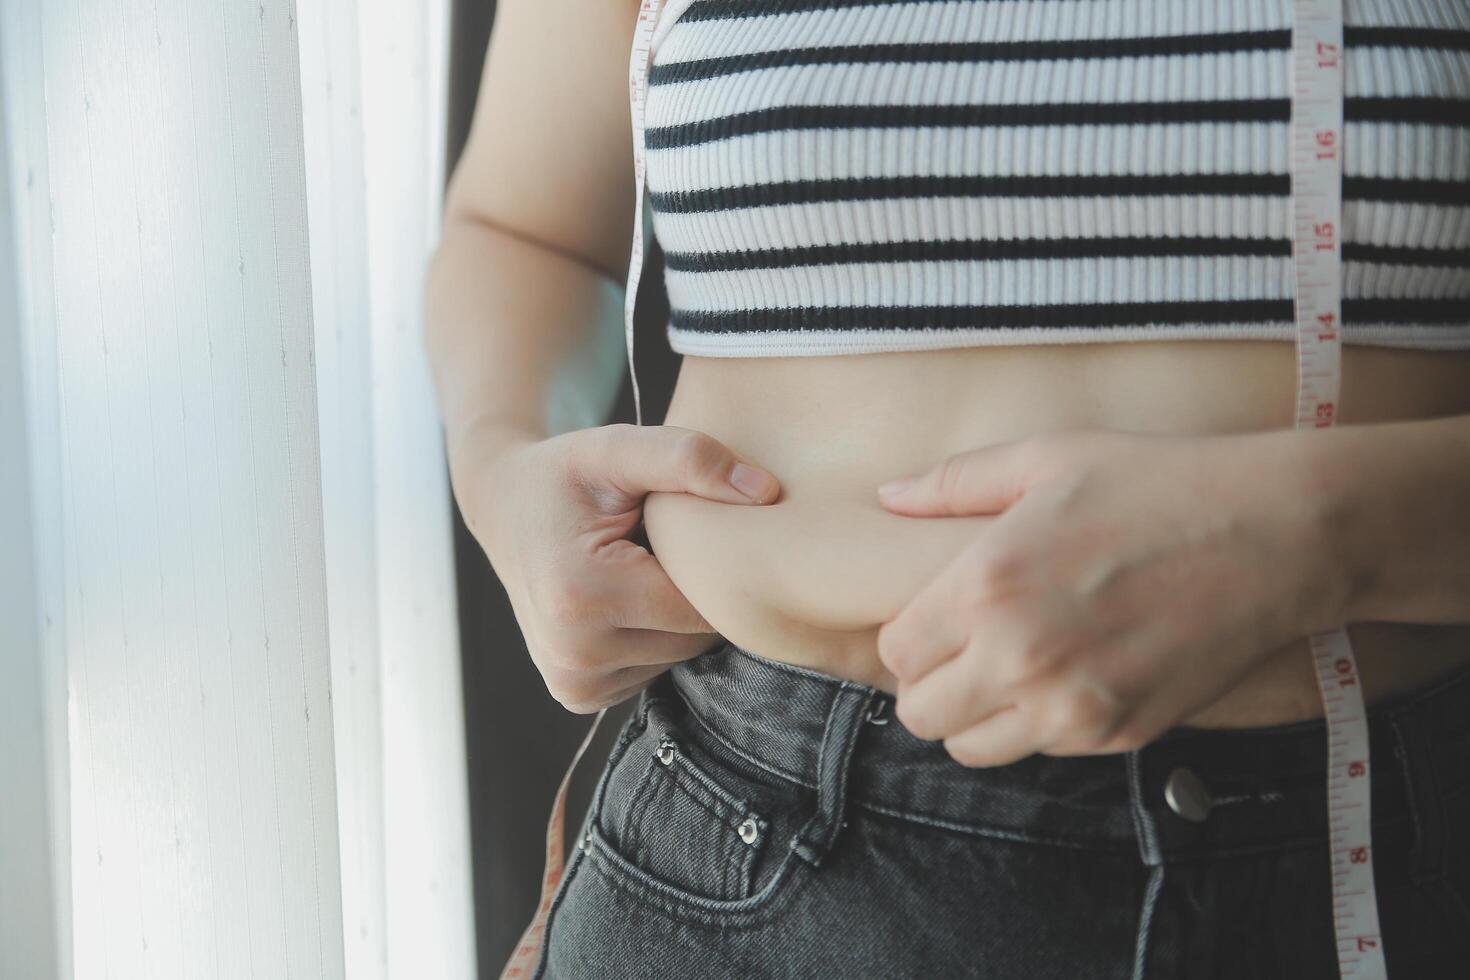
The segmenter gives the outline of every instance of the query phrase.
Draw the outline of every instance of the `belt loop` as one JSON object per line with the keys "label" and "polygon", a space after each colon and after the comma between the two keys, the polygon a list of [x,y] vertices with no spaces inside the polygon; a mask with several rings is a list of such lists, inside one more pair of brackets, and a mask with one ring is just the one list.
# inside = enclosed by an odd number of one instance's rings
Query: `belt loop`
{"label": "belt loop", "polygon": [[878,693],[876,689],[844,682],[833,696],[818,757],[817,768],[817,811],[792,839],[791,845],[801,857],[814,866],[818,866],[835,841],[838,832],[844,825],[847,782],[854,747],[865,720]]}
{"label": "belt loop", "polygon": [[1422,722],[1422,716],[1411,708],[1389,713],[1387,719],[1393,732],[1393,752],[1400,767],[1413,826],[1413,840],[1409,857],[1411,878],[1419,885],[1443,876],[1446,865],[1448,840],[1441,796],[1435,772],[1433,746]]}

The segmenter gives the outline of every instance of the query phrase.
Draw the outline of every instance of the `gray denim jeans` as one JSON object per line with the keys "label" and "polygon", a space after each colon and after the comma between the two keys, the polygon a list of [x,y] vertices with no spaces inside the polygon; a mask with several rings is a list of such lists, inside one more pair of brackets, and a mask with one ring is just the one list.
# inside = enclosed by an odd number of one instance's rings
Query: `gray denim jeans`
{"label": "gray denim jeans", "polygon": [[[1326,815],[1326,737],[1322,720],[1244,729],[1175,728],[1140,750],[1112,755],[1028,758],[997,768],[966,768],[938,742],[919,739],[893,717],[893,696],[874,688],[766,658],[725,641],[667,671],[645,690],[615,742],[553,900],[537,978],[920,978],[1317,980],[1337,977]],[[1385,957],[1393,980],[1470,978],[1470,669],[1369,706],[1374,861]]]}

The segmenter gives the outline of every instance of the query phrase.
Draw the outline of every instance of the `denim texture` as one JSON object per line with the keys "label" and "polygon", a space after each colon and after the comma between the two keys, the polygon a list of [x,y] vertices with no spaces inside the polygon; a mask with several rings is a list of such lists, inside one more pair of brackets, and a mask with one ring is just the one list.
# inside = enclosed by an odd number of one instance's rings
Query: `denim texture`
{"label": "denim texture", "polygon": [[[1240,729],[1174,728],[1137,752],[1075,757],[1032,756],[1005,766],[970,769],[902,726],[887,692],[771,659],[725,641],[673,667],[644,690],[611,750],[553,901],[537,978],[929,978],[1299,980],[1337,978],[1326,808],[1326,733],[1322,720]],[[1470,976],[1470,669],[1369,706],[1374,864],[1385,956],[1393,980],[1464,980]],[[1177,766],[1196,774],[1213,802],[1202,822],[1185,819],[1167,804],[1163,786]]]}

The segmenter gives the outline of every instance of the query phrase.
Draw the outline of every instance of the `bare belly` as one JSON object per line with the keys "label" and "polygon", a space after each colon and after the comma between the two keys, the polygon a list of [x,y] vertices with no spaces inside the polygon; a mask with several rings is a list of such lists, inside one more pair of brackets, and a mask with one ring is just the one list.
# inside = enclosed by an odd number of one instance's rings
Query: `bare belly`
{"label": "bare belly", "polygon": [[[753,358],[685,357],[666,423],[705,431],[769,469],[783,482],[781,499],[766,506],[732,506],[678,493],[652,493],[645,502],[644,522],[650,545],[674,583],[722,636],[756,653],[897,693],[896,680],[877,659],[876,632],[994,516],[922,519],[888,513],[876,502],[876,484],[922,470],[952,454],[1047,431],[1088,428],[1203,434],[1288,428],[1294,423],[1295,349],[1291,342],[1177,341],[1054,346],[1038,345],[813,357]],[[1340,426],[1470,413],[1470,355],[1344,346]],[[1348,627],[1370,703],[1388,693],[1422,684],[1470,660],[1470,626],[1356,622]],[[1321,716],[1322,710],[1305,637],[1274,652],[1234,687],[1182,723],[1206,727],[1265,725]]]}

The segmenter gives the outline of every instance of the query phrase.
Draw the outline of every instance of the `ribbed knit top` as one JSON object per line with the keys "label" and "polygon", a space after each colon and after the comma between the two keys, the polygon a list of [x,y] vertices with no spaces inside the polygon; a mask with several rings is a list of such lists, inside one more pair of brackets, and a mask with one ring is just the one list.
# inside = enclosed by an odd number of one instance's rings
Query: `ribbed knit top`
{"label": "ribbed knit top", "polygon": [[[1292,1],[1288,0],[666,0],[654,33],[646,103],[647,190],[654,233],[664,253],[673,350],[705,356],[789,356],[1003,344],[1221,338],[1294,340],[1291,174]],[[1470,0],[1345,0],[1342,341],[1400,347],[1470,349]]]}

